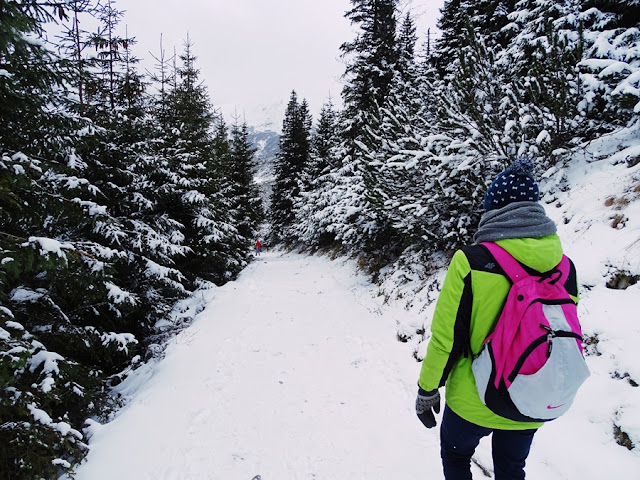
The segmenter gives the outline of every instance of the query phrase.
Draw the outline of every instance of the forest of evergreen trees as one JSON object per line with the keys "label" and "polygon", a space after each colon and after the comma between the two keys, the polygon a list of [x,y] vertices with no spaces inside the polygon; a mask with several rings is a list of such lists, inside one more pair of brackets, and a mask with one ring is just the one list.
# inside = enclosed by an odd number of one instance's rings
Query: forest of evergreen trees
{"label": "forest of evergreen trees", "polygon": [[[199,290],[231,280],[247,265],[253,241],[263,216],[252,170],[253,149],[249,143],[247,125],[237,122],[230,126],[215,112],[198,72],[194,47],[187,39],[177,59],[158,54],[158,69],[151,77],[140,74],[133,51],[135,39],[120,36],[122,15],[113,1],[28,1],[0,1],[0,306],[0,479],[54,478],[82,458],[87,447],[82,431],[87,418],[104,419],[117,403],[109,391],[128,371],[162,349],[165,337],[189,321],[196,312],[186,311],[183,302]],[[80,29],[89,15],[95,19],[96,31],[87,32]],[[62,28],[55,40],[45,30],[55,22]]]}
{"label": "forest of evergreen trees", "polygon": [[323,108],[313,134],[302,103],[293,94],[287,109],[276,172],[272,211],[274,234],[284,242],[309,248],[336,246],[349,253],[364,254],[372,272],[410,249],[426,258],[433,252],[450,251],[470,241],[482,212],[482,199],[489,181],[519,155],[534,159],[539,177],[559,172],[575,151],[593,139],[623,128],[637,129],[640,110],[640,2],[633,0],[446,0],[439,19],[440,36],[435,40],[418,42],[413,17],[398,12],[400,2],[393,0],[351,0],[352,9],[345,14],[358,31],[356,38],[343,44],[340,50],[346,63],[342,96],[344,110],[336,112],[329,103]]}
{"label": "forest of evergreen trees", "polygon": [[[153,75],[138,72],[134,37],[120,36],[122,15],[112,0],[0,0],[0,379],[0,479],[54,479],[82,459],[88,447],[82,431],[87,419],[103,419],[119,404],[110,391],[133,368],[160,352],[168,335],[185,325],[194,314],[184,304],[198,290],[232,280],[246,265],[263,214],[252,172],[253,151],[244,122],[228,125],[214,109],[199,75],[193,46],[187,38],[178,57],[158,54]],[[399,13],[399,0],[353,0],[346,15],[358,33],[340,47],[346,65],[341,111],[328,99],[314,125],[307,102],[292,91],[285,114],[269,215],[272,242],[311,249],[329,248],[362,256],[372,272],[410,250],[426,257],[470,242],[488,181],[518,155],[533,158],[539,176],[560,172],[575,151],[593,139],[625,128],[638,130],[640,110],[640,3],[636,0],[445,0],[439,21],[440,38],[419,45],[413,16]],[[43,34],[54,21],[65,27],[55,41]],[[79,17],[91,14],[99,27],[83,32]]]}

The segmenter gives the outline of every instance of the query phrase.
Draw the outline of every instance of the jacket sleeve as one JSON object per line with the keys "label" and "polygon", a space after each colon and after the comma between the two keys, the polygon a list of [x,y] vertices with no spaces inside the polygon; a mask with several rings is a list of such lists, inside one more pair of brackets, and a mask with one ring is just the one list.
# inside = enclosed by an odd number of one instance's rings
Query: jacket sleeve
{"label": "jacket sleeve", "polygon": [[418,383],[421,388],[428,391],[444,386],[448,376],[455,363],[461,356],[470,354],[469,343],[469,329],[473,297],[471,287],[471,271],[468,260],[464,253],[460,249],[454,255],[448,269],[436,306],[431,325],[431,337],[427,349],[427,353],[423,361]]}

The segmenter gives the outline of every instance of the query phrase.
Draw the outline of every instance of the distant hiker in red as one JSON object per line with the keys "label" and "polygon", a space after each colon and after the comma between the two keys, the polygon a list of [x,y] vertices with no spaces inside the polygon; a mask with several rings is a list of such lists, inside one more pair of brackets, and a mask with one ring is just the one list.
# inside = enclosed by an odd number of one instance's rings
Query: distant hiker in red
{"label": "distant hiker in red", "polygon": [[261,252],[261,244],[259,240],[256,240],[255,249],[256,255],[259,256]]}
{"label": "distant hiker in red", "polygon": [[[516,420],[494,413],[486,396],[481,399],[472,368],[473,359],[479,355],[485,340],[494,328],[511,286],[511,282],[490,250],[481,242],[494,242],[508,252],[530,275],[536,272],[554,274],[563,257],[563,250],[553,222],[539,203],[539,190],[533,175],[533,163],[528,159],[518,159],[492,182],[484,198],[484,213],[474,238],[475,243],[455,252],[447,272],[433,315],[430,339],[419,377],[416,410],[418,417],[428,429],[436,426],[435,414],[440,412],[439,388],[445,386],[446,401],[440,427],[441,456],[446,480],[471,480],[471,458],[482,437],[492,435],[492,455],[496,480],[519,480],[525,478],[524,468],[534,435],[543,422],[524,417]],[[568,261],[567,275],[561,279],[570,301],[578,303],[578,287],[574,264]]]}

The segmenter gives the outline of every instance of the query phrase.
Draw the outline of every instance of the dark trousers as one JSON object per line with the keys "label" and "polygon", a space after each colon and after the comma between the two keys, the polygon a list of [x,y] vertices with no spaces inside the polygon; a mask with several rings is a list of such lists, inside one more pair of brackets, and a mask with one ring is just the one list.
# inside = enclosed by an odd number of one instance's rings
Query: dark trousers
{"label": "dark trousers", "polygon": [[471,458],[481,439],[492,433],[492,452],[495,476],[495,480],[521,480],[525,478],[524,468],[526,459],[529,453],[535,430],[496,430],[479,426],[465,420],[452,411],[449,407],[445,406],[440,430],[441,444],[441,453],[444,473],[446,480],[472,480],[470,466]]}

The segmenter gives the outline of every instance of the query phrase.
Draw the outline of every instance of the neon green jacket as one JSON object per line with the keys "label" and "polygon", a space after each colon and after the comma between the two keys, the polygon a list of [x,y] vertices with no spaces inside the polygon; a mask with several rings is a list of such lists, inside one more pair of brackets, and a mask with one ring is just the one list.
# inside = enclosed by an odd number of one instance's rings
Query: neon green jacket
{"label": "neon green jacket", "polygon": [[[446,403],[456,414],[470,422],[489,428],[512,430],[538,428],[542,423],[516,422],[499,416],[490,411],[481,401],[477,392],[471,366],[473,356],[478,354],[484,340],[494,327],[510,287],[510,283],[486,248],[480,245],[471,245],[455,252],[448,270],[437,302],[431,326],[431,337],[420,373],[419,386],[428,392],[446,384]],[[563,252],[559,237],[554,234],[544,237],[500,240],[496,242],[522,264],[538,272],[547,272],[560,262]],[[574,300],[578,301],[578,289],[574,267],[571,263],[571,273],[565,287]]]}

